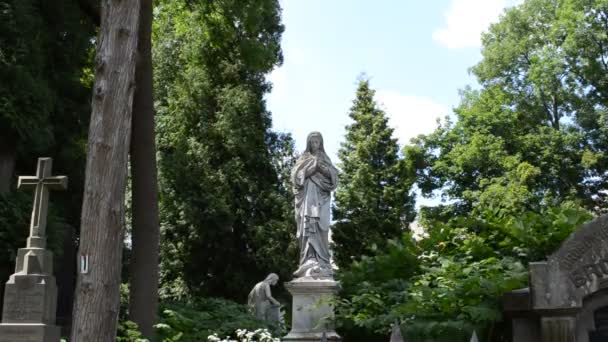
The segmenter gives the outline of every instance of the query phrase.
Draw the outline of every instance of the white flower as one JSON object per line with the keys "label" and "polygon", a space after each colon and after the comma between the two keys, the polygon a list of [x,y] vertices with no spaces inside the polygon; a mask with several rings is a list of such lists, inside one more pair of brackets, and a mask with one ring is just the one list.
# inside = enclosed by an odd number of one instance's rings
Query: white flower
{"label": "white flower", "polygon": [[227,336],[225,339],[220,339],[217,334],[215,334],[208,336],[208,341],[211,342],[256,342],[254,341],[263,342],[281,342],[279,338],[274,338],[270,332],[266,329],[258,329],[254,331],[249,331],[245,329],[237,329],[235,333],[240,340],[241,341],[229,339]]}

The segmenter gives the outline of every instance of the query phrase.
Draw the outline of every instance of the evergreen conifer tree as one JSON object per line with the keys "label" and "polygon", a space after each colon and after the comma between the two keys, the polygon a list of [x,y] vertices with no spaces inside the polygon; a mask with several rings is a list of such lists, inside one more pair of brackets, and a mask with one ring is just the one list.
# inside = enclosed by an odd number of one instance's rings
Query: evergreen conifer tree
{"label": "evergreen conifer tree", "polygon": [[256,282],[272,270],[285,280],[296,267],[297,255],[292,198],[284,174],[292,162],[293,142],[290,136],[271,131],[272,118],[263,97],[272,88],[265,75],[282,62],[280,39],[283,30],[278,0],[234,0],[218,2],[181,0],[163,2],[157,5],[153,34],[155,93],[157,116],[162,244],[161,249],[161,293],[164,297],[201,296],[216,296],[241,300]]}
{"label": "evergreen conifer tree", "polygon": [[376,248],[384,248],[388,240],[400,237],[408,228],[408,224],[415,218],[414,199],[409,193],[414,179],[406,174],[403,160],[399,156],[399,147],[396,139],[392,137],[393,129],[388,126],[388,120],[384,111],[379,108],[373,97],[375,92],[370,86],[368,80],[362,79],[359,83],[356,96],[348,116],[355,122],[347,126],[346,139],[339,152],[341,174],[333,210],[333,217],[336,222],[333,229],[334,257],[339,267],[345,267],[362,255],[370,254]]}

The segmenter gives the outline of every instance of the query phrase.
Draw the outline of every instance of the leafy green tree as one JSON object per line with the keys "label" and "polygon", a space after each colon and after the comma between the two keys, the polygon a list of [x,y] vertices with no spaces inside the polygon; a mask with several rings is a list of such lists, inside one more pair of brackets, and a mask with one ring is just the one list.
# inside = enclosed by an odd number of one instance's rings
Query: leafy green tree
{"label": "leafy green tree", "polygon": [[[367,269],[389,269],[385,261],[389,253],[380,253],[342,270],[344,289],[355,288],[354,292],[344,291],[338,304],[338,317],[343,326],[356,328],[379,335],[388,333],[391,322],[399,321],[409,338],[439,341],[467,340],[474,328],[487,340],[501,334],[499,298],[504,292],[526,285],[528,262],[546,259],[575,228],[606,207],[602,190],[606,188],[606,49],[607,2],[601,0],[587,1],[527,0],[521,5],[508,10],[483,38],[482,61],[471,69],[482,87],[476,91],[468,87],[462,93],[462,99],[453,116],[445,121],[431,134],[414,139],[404,150],[406,167],[416,174],[416,183],[425,195],[440,194],[443,204],[422,209],[419,222],[425,229],[425,237],[416,244],[417,263],[412,275],[396,274],[388,279],[367,274],[360,265]],[[384,287],[388,283],[400,285],[392,288]]]}
{"label": "leafy green tree", "polygon": [[409,234],[405,234],[399,239],[389,240],[385,248],[381,250],[376,250],[372,256],[364,256],[359,260],[355,260],[347,268],[341,268],[337,275],[340,281],[341,287],[336,305],[338,331],[345,341],[387,341],[391,325],[398,318],[387,309],[405,299],[410,283],[409,279],[418,272],[420,264],[416,256],[421,253]]}
{"label": "leafy green tree", "polygon": [[[84,150],[83,144],[88,121],[89,94],[87,84],[83,80],[83,70],[89,63],[90,40],[94,33],[94,26],[81,11],[77,1],[65,0],[51,6],[43,5],[35,1],[22,1],[2,0],[0,4],[0,100],[0,131],[2,156],[16,158],[16,168],[30,170],[36,156],[41,153],[48,153],[55,156],[55,165],[61,167],[57,159],[73,160],[82,157]],[[9,172],[0,182],[13,178],[13,174]],[[77,155],[71,158],[63,154]],[[74,164],[66,165],[67,170]],[[6,163],[4,158],[0,163]]]}
{"label": "leafy green tree", "polygon": [[248,310],[247,306],[223,299],[213,298],[201,298],[191,304],[177,303],[170,303],[163,305],[160,323],[155,326],[162,341],[182,341],[187,342],[208,341],[207,337],[214,334],[222,337],[231,336],[232,340],[237,340],[236,331],[243,329],[254,331],[258,329],[266,329],[275,336],[281,336],[285,334],[280,327],[274,324],[258,320]]}
{"label": "leafy green tree", "polygon": [[184,1],[161,1],[156,7],[153,31],[153,48],[160,179],[161,183],[161,229],[163,236],[161,275],[164,296],[209,295],[231,298],[243,301],[250,288],[270,271],[277,272],[284,280],[295,267],[297,256],[291,198],[286,189],[283,167],[289,167],[293,152],[292,138],[271,132],[271,115],[265,105],[264,96],[272,87],[266,80],[266,74],[282,62],[280,38],[283,31],[278,0]]}
{"label": "leafy green tree", "polygon": [[598,31],[607,12],[602,1],[579,1],[561,2],[549,0],[530,0],[519,6],[508,10],[500,21],[492,26],[483,39],[482,61],[472,69],[483,88],[479,91],[464,90],[462,104],[456,110],[456,122],[448,122],[432,134],[418,140],[406,153],[413,160],[417,160],[418,180],[423,191],[428,194],[435,190],[444,189],[446,197],[458,202],[452,208],[464,214],[477,205],[485,189],[509,183],[506,178],[519,178],[528,199],[520,197],[520,209],[533,209],[570,200],[580,201],[587,209],[594,210],[605,207],[602,189],[606,188],[606,165],[604,161],[606,148],[606,101],[602,99],[605,87],[600,79],[603,55],[598,46],[602,46],[602,35]]}
{"label": "leafy green tree", "polygon": [[401,240],[391,242],[388,248],[370,257],[366,257],[340,272],[340,280],[343,288],[337,303],[338,322],[344,336],[354,341],[382,341],[386,339],[394,322],[402,323],[404,331],[410,339],[441,341],[468,341],[474,329],[483,336],[503,333],[497,323],[501,318],[500,298],[505,292],[525,286],[528,276],[526,267],[529,261],[541,260],[554,251],[573,230],[591,217],[587,211],[565,203],[563,206],[547,209],[539,213],[527,212],[516,215],[501,214],[497,211],[487,211],[475,217],[461,218],[457,217],[445,222],[434,221],[429,227],[425,238],[414,244],[409,236],[405,235]]}
{"label": "leafy green tree", "polygon": [[[483,39],[482,61],[472,69],[482,87],[478,90],[465,89],[461,104],[455,111],[455,120],[446,122],[435,132],[419,139],[405,151],[417,172],[419,185],[425,194],[441,189],[447,199],[456,201],[448,206],[451,214],[464,215],[475,209],[482,212],[492,195],[511,196],[510,200],[501,204],[513,206],[504,210],[537,210],[566,201],[578,201],[588,209],[597,211],[605,206],[602,190],[606,188],[607,174],[605,159],[606,143],[606,102],[601,99],[602,84],[593,73],[600,70],[589,68],[588,63],[601,65],[602,55],[600,50],[591,48],[581,49],[584,39],[602,39],[597,27],[603,15],[601,1],[592,2],[576,1],[528,0],[520,6],[508,10],[499,22],[493,25]],[[498,190],[508,186],[508,192]],[[596,3],[592,7],[582,3]]]}
{"label": "leafy green tree", "polygon": [[347,126],[346,140],[339,151],[341,173],[333,210],[333,217],[336,221],[332,231],[332,238],[334,245],[335,260],[340,267],[345,267],[362,255],[369,255],[375,248],[384,249],[389,239],[399,238],[408,228],[409,223],[414,220],[414,198],[409,195],[414,178],[407,175],[405,166],[399,156],[399,147],[396,139],[392,138],[393,130],[388,125],[388,119],[373,99],[374,91],[370,88],[368,80],[360,80],[356,96],[348,116],[355,122]]}
{"label": "leafy green tree", "polygon": [[579,92],[582,98],[587,104],[588,109],[576,121],[585,132],[591,146],[584,152],[582,164],[588,170],[589,176],[585,182],[588,189],[588,195],[596,197],[596,211],[605,211],[608,200],[602,190],[606,188],[606,173],[608,142],[608,58],[608,37],[606,33],[608,29],[608,2],[604,0],[585,1],[577,0],[567,0],[559,9],[559,20],[558,24],[567,34],[563,47],[566,52],[571,70],[571,83],[578,83],[583,90]]}

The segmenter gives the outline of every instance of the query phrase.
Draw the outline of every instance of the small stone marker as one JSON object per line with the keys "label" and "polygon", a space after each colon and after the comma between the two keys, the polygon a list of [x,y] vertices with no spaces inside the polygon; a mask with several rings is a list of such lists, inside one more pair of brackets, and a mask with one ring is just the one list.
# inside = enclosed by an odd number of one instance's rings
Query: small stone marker
{"label": "small stone marker", "polygon": [[390,342],[405,342],[401,332],[401,328],[399,323],[398,322],[394,322],[392,326],[392,332],[390,338]]}
{"label": "small stone marker", "polygon": [[49,190],[63,190],[67,188],[67,176],[51,177],[52,163],[52,158],[39,158],[36,176],[19,176],[18,189],[33,189],[35,193],[29,236],[27,240],[27,246],[18,250],[15,273],[10,276],[5,288],[2,321],[0,325],[0,342],[58,342],[60,337],[60,328],[55,325],[55,321],[57,298],[57,291],[55,279],[53,275],[53,254],[46,249],[46,223],[48,204]]}
{"label": "small stone marker", "polygon": [[393,328],[391,332],[391,341],[389,342],[405,342],[401,333],[401,325],[399,325],[399,322],[395,322],[394,324],[393,322]]}
{"label": "small stone marker", "polygon": [[471,338],[470,342],[479,342],[475,329],[474,331]]}

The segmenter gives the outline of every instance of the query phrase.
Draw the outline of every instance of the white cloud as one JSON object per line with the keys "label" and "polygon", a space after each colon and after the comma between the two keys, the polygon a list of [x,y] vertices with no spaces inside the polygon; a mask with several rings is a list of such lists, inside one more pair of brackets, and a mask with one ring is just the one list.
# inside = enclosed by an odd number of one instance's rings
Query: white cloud
{"label": "white cloud", "polygon": [[386,112],[389,119],[389,125],[395,129],[395,135],[399,140],[401,144],[405,144],[409,143],[410,139],[421,134],[427,134],[433,132],[437,125],[437,119],[442,118],[449,114],[449,108],[441,104],[439,104],[427,98],[415,96],[402,95],[394,91],[381,91],[376,92],[376,98],[381,106]]}
{"label": "white cloud", "polygon": [[497,21],[504,8],[516,5],[524,1],[522,0],[451,0],[450,8],[444,14],[446,20],[445,27],[437,29],[433,33],[433,40],[450,49],[454,49],[480,46],[481,34],[489,28],[490,24]]}

